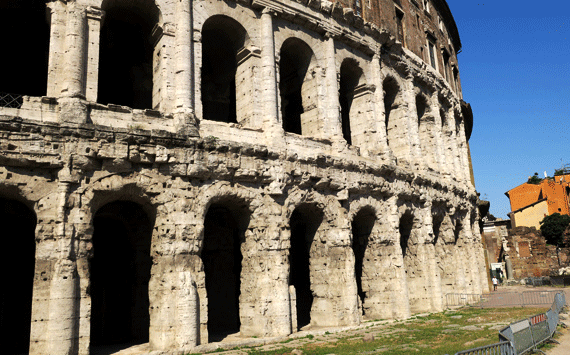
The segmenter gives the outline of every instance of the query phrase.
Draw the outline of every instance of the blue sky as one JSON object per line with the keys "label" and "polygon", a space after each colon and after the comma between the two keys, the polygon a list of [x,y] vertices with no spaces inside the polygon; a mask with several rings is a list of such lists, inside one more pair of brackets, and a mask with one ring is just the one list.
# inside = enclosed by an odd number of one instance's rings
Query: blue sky
{"label": "blue sky", "polygon": [[552,177],[555,168],[570,162],[570,0],[533,1],[525,0],[494,0],[488,1],[466,0],[447,0],[458,27],[462,43],[462,51],[458,57],[464,100],[472,104],[474,116],[474,127],[470,142],[476,187],[482,198],[491,202],[490,212],[497,217],[506,218],[510,208],[505,192],[525,182],[527,178],[537,172],[544,178],[544,170]]}

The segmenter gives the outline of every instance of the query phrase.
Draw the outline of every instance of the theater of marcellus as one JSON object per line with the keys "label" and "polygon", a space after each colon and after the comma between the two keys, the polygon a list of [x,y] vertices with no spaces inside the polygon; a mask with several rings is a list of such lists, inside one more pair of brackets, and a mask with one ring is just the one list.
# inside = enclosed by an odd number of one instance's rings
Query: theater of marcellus
{"label": "theater of marcellus", "polygon": [[488,290],[468,142],[474,122],[470,105],[463,101],[457,59],[461,46],[458,30],[446,0],[1,0],[0,25],[3,41],[0,68],[0,213],[2,228],[2,287],[0,293],[2,348],[8,354],[89,354],[107,346],[144,344],[149,351],[186,351],[233,336],[241,339],[281,337],[303,330],[354,326],[371,319],[404,319],[415,313],[442,311],[446,293],[480,293]]}

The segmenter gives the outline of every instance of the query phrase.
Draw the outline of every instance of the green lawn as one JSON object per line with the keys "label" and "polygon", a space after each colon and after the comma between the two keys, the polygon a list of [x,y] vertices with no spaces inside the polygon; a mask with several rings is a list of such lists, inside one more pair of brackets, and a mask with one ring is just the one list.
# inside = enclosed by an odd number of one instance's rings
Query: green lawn
{"label": "green lawn", "polygon": [[[251,355],[288,355],[295,348],[303,350],[304,354],[381,354],[386,355],[405,354],[438,355],[448,354],[452,355],[459,351],[494,343],[498,342],[498,330],[507,324],[545,311],[545,308],[509,308],[487,309],[466,308],[455,312],[450,311],[384,325],[376,325],[372,322],[366,327],[357,333],[343,336],[343,333],[329,334],[282,342],[276,345],[277,349],[269,350],[263,350],[260,346],[241,350]],[[364,344],[362,338],[367,332],[374,336],[375,340]]]}

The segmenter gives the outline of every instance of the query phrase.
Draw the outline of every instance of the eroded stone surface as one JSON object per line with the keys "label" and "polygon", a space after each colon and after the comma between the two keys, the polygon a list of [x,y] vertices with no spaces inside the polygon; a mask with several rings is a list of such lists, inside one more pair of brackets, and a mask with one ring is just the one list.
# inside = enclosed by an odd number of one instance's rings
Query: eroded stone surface
{"label": "eroded stone surface", "polygon": [[[24,237],[35,241],[35,248],[28,246],[29,264],[35,259],[34,279],[29,276],[31,313],[30,350],[32,354],[84,354],[115,343],[149,343],[148,350],[177,351],[229,337],[278,337],[309,328],[355,326],[365,319],[402,319],[413,313],[441,310],[446,292],[480,293],[488,288],[478,225],[477,195],[470,181],[468,142],[472,124],[469,106],[462,101],[459,83],[438,53],[439,67],[418,57],[425,32],[411,29],[403,43],[394,34],[394,17],[385,22],[377,11],[364,18],[358,9],[343,8],[341,2],[315,1],[137,1],[50,1],[51,20],[47,96],[24,96],[20,107],[0,107],[0,201],[5,211],[27,209],[35,215],[4,222],[32,226]],[[124,69],[118,60],[139,58],[127,50],[109,63],[110,40],[120,41],[121,14],[131,11],[143,20],[150,41],[140,57],[149,54],[149,61]],[[444,8],[445,26],[430,35],[454,45],[448,49],[454,61],[459,44],[448,8]],[[427,29],[434,27],[434,13],[420,17]],[[121,75],[132,70],[128,89]],[[403,1],[404,11],[416,5]],[[374,8],[389,6],[382,0]]]}

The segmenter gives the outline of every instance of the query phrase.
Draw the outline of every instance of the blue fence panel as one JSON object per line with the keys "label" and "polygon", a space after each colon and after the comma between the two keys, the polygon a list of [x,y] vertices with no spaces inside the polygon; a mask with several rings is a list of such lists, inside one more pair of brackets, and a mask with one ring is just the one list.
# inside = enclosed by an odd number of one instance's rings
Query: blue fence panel
{"label": "blue fence panel", "polygon": [[507,341],[472,349],[458,352],[454,355],[516,355],[515,351],[510,342]]}

